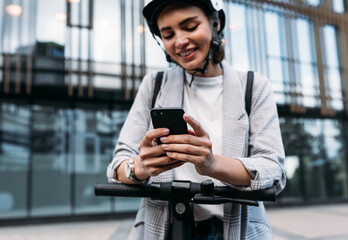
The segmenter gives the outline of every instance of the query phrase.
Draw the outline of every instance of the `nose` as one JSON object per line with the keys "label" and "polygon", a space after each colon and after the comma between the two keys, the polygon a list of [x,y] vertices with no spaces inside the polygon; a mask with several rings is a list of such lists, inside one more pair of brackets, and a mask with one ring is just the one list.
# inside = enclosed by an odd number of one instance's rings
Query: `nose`
{"label": "nose", "polygon": [[181,33],[177,34],[176,35],[175,44],[176,48],[181,49],[185,48],[189,43],[189,40],[186,35],[187,34]]}

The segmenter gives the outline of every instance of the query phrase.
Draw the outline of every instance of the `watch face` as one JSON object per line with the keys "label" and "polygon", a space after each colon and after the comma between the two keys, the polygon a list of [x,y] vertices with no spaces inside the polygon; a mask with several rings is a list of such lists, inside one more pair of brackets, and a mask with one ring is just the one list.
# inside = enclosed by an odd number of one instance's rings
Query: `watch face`
{"label": "watch face", "polygon": [[129,178],[131,174],[131,167],[128,161],[126,164],[125,170],[125,174],[127,178]]}

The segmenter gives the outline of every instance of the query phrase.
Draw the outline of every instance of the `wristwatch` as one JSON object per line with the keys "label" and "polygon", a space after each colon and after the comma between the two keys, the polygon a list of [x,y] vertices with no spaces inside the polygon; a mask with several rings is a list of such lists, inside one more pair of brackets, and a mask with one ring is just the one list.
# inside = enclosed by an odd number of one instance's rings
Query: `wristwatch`
{"label": "wristwatch", "polygon": [[129,159],[126,163],[125,168],[125,173],[126,177],[132,181],[137,184],[146,184],[147,182],[147,180],[141,181],[137,180],[135,176],[135,169],[134,162],[134,158]]}

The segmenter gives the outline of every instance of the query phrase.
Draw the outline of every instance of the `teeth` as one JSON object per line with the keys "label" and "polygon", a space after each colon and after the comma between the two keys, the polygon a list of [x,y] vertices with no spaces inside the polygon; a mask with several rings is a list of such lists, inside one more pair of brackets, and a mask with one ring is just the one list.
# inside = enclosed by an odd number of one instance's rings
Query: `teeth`
{"label": "teeth", "polygon": [[180,53],[180,56],[186,56],[192,53],[194,50],[190,50],[190,51],[182,53]]}

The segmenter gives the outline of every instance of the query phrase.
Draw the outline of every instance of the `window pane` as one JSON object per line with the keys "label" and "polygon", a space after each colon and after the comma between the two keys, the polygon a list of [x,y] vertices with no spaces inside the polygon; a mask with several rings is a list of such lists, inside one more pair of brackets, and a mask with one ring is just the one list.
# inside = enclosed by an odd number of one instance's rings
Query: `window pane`
{"label": "window pane", "polygon": [[302,89],[300,90],[303,95],[303,102],[304,106],[311,107],[320,107],[319,96],[319,87],[317,73],[317,66],[315,54],[315,45],[313,39],[312,23],[305,19],[297,19],[296,23],[297,31],[297,40],[296,38],[298,49],[299,66],[297,69],[300,73],[300,78]]}
{"label": "window pane", "polygon": [[105,62],[112,62],[121,63],[121,22],[119,1],[109,0],[99,0],[94,2],[94,13],[93,48],[93,57],[96,61]]}
{"label": "window pane", "polygon": [[281,37],[279,30],[279,15],[275,13],[266,12],[265,15],[266,32],[267,38],[267,54],[270,56],[276,57],[280,57],[282,56],[281,51],[281,47],[280,43]]}
{"label": "window pane", "polygon": [[314,60],[313,55],[313,42],[311,38],[313,35],[312,36],[311,26],[308,20],[302,19],[297,19],[297,35],[298,39],[297,40],[299,51],[299,58],[301,62],[311,62]]}
{"label": "window pane", "polygon": [[344,4],[344,0],[333,0],[333,8],[335,12],[339,13],[343,13],[345,10]]}
{"label": "window pane", "polygon": [[30,146],[31,142],[30,133],[30,121],[31,115],[29,107],[14,104],[2,103],[0,105],[0,218],[21,217],[25,217],[27,214],[27,190],[28,174],[27,176],[30,156]]}
{"label": "window pane", "polygon": [[317,6],[323,4],[323,1],[325,0],[306,0],[307,3],[313,6]]}
{"label": "window pane", "polygon": [[243,5],[231,3],[228,9],[229,12],[228,17],[228,21],[225,28],[226,36],[226,45],[228,46],[226,49],[226,56],[230,61],[235,68],[242,70],[249,70],[250,65],[248,60],[249,55],[247,35],[246,14],[246,7]]}
{"label": "window pane", "polygon": [[341,134],[344,132],[340,123],[336,120],[305,119],[293,118],[280,118],[280,122],[285,150],[287,157],[285,165],[288,180],[287,186],[282,194],[281,201],[302,201],[301,198],[316,200],[324,200],[331,197],[342,196],[347,196],[348,191],[347,176],[347,163],[345,159],[346,151],[343,143]]}
{"label": "window pane", "polygon": [[333,67],[339,67],[339,61],[337,47],[336,31],[334,26],[325,25],[327,26],[323,27],[324,40],[325,48],[325,62],[328,66]]}
{"label": "window pane", "polygon": [[332,100],[331,104],[333,108],[339,110],[343,109],[342,92],[341,76],[340,69],[340,64],[338,52],[338,42],[336,36],[336,30],[334,26],[327,25],[323,27],[324,47],[325,51],[324,54],[325,58],[324,61],[326,64],[324,67],[324,75],[326,82],[327,92],[331,95],[329,95]]}
{"label": "window pane", "polygon": [[111,120],[110,115],[107,111],[98,110],[93,106],[81,106],[81,108],[76,109],[75,114],[76,118],[75,125],[75,130],[76,128],[74,143],[75,141],[75,174],[76,178],[75,199],[75,213],[88,213],[104,211],[110,211],[111,206],[109,199],[101,198],[97,198],[94,194],[94,187],[95,183],[105,181],[105,170],[112,156],[110,150],[112,143],[110,133]]}
{"label": "window pane", "polygon": [[49,1],[43,0],[39,0],[37,3],[38,8],[36,17],[37,17],[36,23],[37,23],[36,29],[37,33],[37,40],[43,42],[52,42],[60,44],[65,46],[65,40],[66,18],[66,1],[62,0]]}
{"label": "window pane", "polygon": [[272,86],[275,93],[276,102],[282,104],[288,103],[288,96],[286,95],[289,91],[288,81],[287,66],[282,48],[285,47],[281,45],[282,37],[282,33],[280,33],[280,27],[281,19],[279,15],[275,13],[269,12],[265,12],[265,25],[267,44],[267,54],[268,76],[272,82]]}
{"label": "window pane", "polygon": [[[168,66],[163,49],[164,49],[161,39],[157,37],[156,40],[157,38],[158,44],[156,41],[153,37],[150,31],[146,29],[148,29],[148,27],[146,24],[145,30],[145,62],[147,67],[150,68],[163,68]],[[159,44],[161,45],[159,47],[158,43]]]}
{"label": "window pane", "polygon": [[320,105],[319,90],[319,86],[317,82],[317,78],[315,73],[317,72],[316,68],[311,65],[312,64],[307,64],[303,63],[300,67],[301,75],[302,86],[303,100],[303,104],[308,107],[319,107]]}
{"label": "window pane", "polygon": [[66,215],[71,213],[71,169],[71,165],[72,159],[70,154],[68,154],[71,142],[71,131],[70,127],[73,121],[73,114],[71,110],[52,107],[54,104],[50,106],[40,105],[32,105],[32,119],[33,119],[31,144],[32,150],[33,171],[32,176],[33,180],[32,185],[32,216],[57,215]]}

